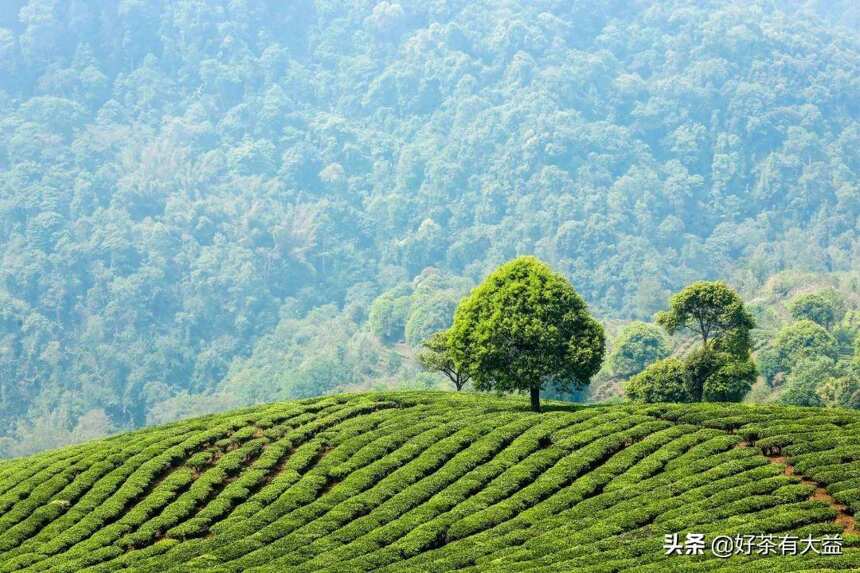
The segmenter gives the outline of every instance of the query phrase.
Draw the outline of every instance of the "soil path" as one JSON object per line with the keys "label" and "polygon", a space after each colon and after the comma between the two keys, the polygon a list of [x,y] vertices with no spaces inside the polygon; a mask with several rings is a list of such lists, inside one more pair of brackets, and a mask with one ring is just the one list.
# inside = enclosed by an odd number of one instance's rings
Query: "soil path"
{"label": "soil path", "polygon": [[[797,477],[802,484],[810,486],[814,488],[810,500],[819,501],[830,505],[837,513],[834,522],[840,525],[844,529],[846,533],[858,533],[854,516],[850,513],[847,507],[836,500],[830,495],[822,485],[800,474],[797,474],[793,465],[787,461],[786,457],[778,453],[769,452],[764,454],[770,462],[783,465],[785,475]],[[754,444],[744,441],[738,444],[739,447],[755,448]]]}

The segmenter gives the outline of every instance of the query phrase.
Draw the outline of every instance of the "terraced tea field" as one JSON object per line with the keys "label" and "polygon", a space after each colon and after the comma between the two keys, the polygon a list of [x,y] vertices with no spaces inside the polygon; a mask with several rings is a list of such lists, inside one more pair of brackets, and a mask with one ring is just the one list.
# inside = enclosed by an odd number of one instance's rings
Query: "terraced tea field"
{"label": "terraced tea field", "polygon": [[[860,412],[732,405],[608,406],[580,408],[555,404],[542,414],[530,413],[524,400],[442,393],[393,393],[341,396],[272,405],[155,428],[0,464],[0,571],[383,571],[745,571],[819,571],[860,569],[860,545],[851,515],[860,509]],[[845,539],[841,555],[739,554],[725,560],[706,551],[701,555],[665,555],[664,534],[695,532],[706,536],[771,534],[804,538],[838,534]]]}

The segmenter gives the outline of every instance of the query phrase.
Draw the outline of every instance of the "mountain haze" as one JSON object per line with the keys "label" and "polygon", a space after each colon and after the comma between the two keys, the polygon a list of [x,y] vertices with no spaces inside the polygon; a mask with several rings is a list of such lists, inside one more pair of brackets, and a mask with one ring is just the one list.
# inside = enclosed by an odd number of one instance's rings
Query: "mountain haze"
{"label": "mountain haze", "polygon": [[446,325],[458,298],[500,263],[519,254],[536,254],[564,274],[603,319],[649,318],[675,289],[695,279],[721,277],[743,291],[754,291],[781,270],[844,273],[860,267],[860,48],[857,10],[852,2],[429,1],[146,1],[8,0],[0,14],[0,424],[3,455],[18,455],[111,432],[261,401],[310,396],[335,390],[439,383],[418,372],[410,354],[427,334]]}

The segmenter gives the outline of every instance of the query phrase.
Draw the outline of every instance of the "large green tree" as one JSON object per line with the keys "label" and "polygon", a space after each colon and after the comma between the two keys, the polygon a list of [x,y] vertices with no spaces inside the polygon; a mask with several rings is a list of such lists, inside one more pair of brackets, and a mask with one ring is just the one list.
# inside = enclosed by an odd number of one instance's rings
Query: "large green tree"
{"label": "large green tree", "polygon": [[515,259],[501,266],[458,305],[450,333],[450,344],[456,364],[466,368],[478,390],[520,391],[529,392],[533,411],[540,411],[540,391],[550,385],[562,391],[585,386],[599,369],[605,352],[605,339],[602,326],[589,314],[586,304],[568,280],[534,257],[527,256]]}

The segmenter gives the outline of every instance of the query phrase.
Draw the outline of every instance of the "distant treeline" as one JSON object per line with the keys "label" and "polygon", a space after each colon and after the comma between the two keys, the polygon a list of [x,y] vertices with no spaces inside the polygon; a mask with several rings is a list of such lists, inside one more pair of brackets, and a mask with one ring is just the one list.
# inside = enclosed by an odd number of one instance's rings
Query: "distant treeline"
{"label": "distant treeline", "polygon": [[772,274],[788,269],[838,274],[860,266],[860,124],[860,51],[854,2],[775,2],[471,1],[137,1],[9,0],[0,11],[0,429],[6,454],[23,453],[111,431],[245,403],[326,393],[336,389],[439,385],[439,378],[419,372],[412,355],[424,336],[446,326],[455,302],[499,264],[521,254],[535,254],[567,277],[603,322],[651,318],[672,292],[699,279],[723,279],[744,294],[758,292]]}

